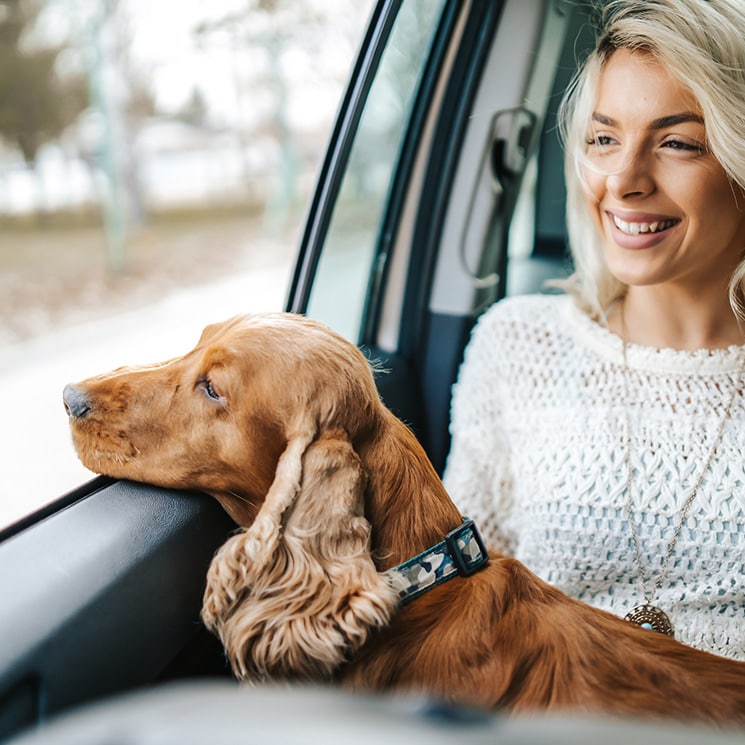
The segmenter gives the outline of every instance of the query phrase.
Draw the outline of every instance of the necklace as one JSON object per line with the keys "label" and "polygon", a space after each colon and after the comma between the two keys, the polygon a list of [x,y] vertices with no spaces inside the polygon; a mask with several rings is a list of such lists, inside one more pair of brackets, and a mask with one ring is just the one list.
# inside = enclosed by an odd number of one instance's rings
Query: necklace
{"label": "necklace", "polygon": [[640,547],[633,501],[633,474],[631,452],[631,435],[629,405],[629,371],[627,355],[628,346],[625,321],[625,306],[622,310],[624,406],[626,475],[627,483],[627,502],[626,507],[641,587],[646,602],[635,607],[625,616],[626,620],[647,629],[656,631],[672,637],[674,633],[673,627],[667,614],[653,603],[667,573],[669,564],[689,510],[697,495],[700,487],[718,449],[739,387],[734,384],[721,418],[711,447],[694,484],[682,508],[680,517],[664,557],[661,569],[650,590]]}

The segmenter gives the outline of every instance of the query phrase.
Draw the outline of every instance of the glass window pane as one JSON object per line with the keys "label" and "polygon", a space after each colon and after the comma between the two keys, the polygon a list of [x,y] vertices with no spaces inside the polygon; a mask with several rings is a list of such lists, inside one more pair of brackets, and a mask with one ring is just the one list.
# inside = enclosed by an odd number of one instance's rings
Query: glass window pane
{"label": "glass window pane", "polygon": [[418,84],[444,3],[440,0],[408,0],[402,4],[366,103],[324,245],[308,306],[308,314],[329,324],[350,340],[357,342],[381,218],[414,101]]}

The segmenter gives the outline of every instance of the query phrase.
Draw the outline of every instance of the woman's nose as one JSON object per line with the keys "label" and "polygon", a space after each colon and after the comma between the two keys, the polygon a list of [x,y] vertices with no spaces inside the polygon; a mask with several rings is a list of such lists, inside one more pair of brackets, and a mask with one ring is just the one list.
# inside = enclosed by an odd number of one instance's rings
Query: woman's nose
{"label": "woman's nose", "polygon": [[652,166],[645,154],[637,152],[626,152],[619,160],[618,164],[608,173],[606,181],[607,188],[616,199],[627,199],[631,197],[642,197],[651,194],[656,188]]}

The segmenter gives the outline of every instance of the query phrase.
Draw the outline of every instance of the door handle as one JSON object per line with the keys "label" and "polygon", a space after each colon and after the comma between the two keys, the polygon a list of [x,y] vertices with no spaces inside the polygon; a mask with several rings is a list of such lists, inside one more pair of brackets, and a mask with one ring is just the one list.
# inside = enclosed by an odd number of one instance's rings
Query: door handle
{"label": "door handle", "polygon": [[[479,170],[470,195],[459,250],[462,267],[477,287],[486,288],[498,285],[506,262],[506,241],[509,224],[518,197],[521,178],[531,154],[537,123],[537,116],[527,108],[519,106],[498,111],[493,115],[479,165]],[[483,248],[488,240],[492,244],[496,239],[497,246],[492,246],[488,256],[484,256]],[[476,253],[479,268],[473,269],[468,257]],[[468,249],[474,239],[479,244],[474,248]],[[495,272],[489,268],[496,265],[499,269]]]}
{"label": "door handle", "polygon": [[529,156],[537,119],[534,113],[522,106],[498,112],[493,119],[492,126],[491,149],[491,166],[493,176],[504,192],[513,181],[521,176],[525,169]]}

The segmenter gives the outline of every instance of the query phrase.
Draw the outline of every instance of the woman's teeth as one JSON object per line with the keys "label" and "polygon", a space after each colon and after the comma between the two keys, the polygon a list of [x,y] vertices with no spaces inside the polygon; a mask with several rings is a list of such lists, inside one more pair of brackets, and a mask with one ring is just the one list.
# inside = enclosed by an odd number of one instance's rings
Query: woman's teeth
{"label": "woman's teeth", "polygon": [[627,222],[614,215],[612,215],[615,226],[624,233],[630,235],[635,235],[660,232],[668,229],[676,224],[679,220],[668,220],[646,223],[648,222]]}

